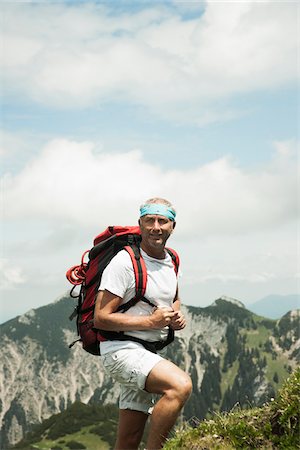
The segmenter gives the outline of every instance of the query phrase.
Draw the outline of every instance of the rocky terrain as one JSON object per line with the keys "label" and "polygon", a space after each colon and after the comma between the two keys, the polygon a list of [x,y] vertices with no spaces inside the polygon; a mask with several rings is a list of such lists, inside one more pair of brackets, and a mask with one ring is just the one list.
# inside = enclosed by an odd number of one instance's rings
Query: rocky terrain
{"label": "rocky terrain", "polygon": [[[299,311],[292,311],[276,321],[257,316],[246,309],[242,303],[225,297],[215,301],[211,306],[204,308],[184,307],[188,325],[177,337],[172,345],[168,347],[168,357],[192,375],[193,383],[193,393],[184,411],[184,418],[188,420],[194,417],[200,419],[206,417],[209,412],[216,409],[227,410],[239,401],[242,406],[248,402],[259,405],[270,398],[299,361]],[[105,374],[98,358],[83,351],[79,343],[70,350],[68,346],[76,337],[75,322],[70,322],[68,318],[73,308],[73,300],[66,296],[56,302],[29,312],[1,325],[2,346],[0,350],[2,365],[0,375],[0,392],[1,448],[5,449],[19,441],[32,426],[55,414],[64,410],[77,400],[86,403],[116,403],[119,388]]]}

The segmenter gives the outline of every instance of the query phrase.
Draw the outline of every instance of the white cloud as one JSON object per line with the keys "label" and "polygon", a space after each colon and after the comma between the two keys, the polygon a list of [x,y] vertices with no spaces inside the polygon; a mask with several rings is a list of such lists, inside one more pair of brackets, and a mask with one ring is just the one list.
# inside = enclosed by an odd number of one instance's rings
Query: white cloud
{"label": "white cloud", "polygon": [[[58,138],[41,145],[41,133],[25,130],[27,120],[24,116],[22,131],[2,132],[0,154],[3,158],[1,192],[5,206],[1,212],[5,230],[5,259],[1,262],[3,290],[9,290],[12,297],[10,316],[22,310],[49,302],[68,287],[64,274],[68,267],[79,262],[82,251],[91,246],[93,237],[110,224],[136,224],[139,204],[152,195],[161,195],[173,201],[178,211],[178,226],[169,243],[181,253],[184,275],[181,281],[186,303],[200,306],[203,292],[212,293],[207,299],[209,304],[218,291],[242,299],[245,294],[253,300],[273,292],[296,292],[296,259],[297,170],[294,141],[275,141],[273,159],[264,165],[247,170],[227,156],[190,169],[166,170],[146,162],[140,150],[112,153],[92,142],[81,142]],[[249,112],[235,109],[228,99],[239,94],[281,87],[294,80],[297,74],[296,4],[291,2],[213,2],[178,2],[157,5],[137,12],[114,12],[113,2],[103,4],[86,2],[3,2],[3,45],[1,54],[5,91],[15,99],[19,97],[62,108],[89,106],[103,107],[104,102],[128,101],[145,107],[166,119],[202,125],[231,119]],[[7,119],[21,121],[20,114]]]}
{"label": "white cloud", "polygon": [[233,161],[225,157],[188,171],[182,170],[164,171],[160,168],[144,161],[141,152],[137,151],[115,154],[97,153],[92,142],[79,142],[58,139],[49,142],[35,159],[16,175],[6,174],[1,181],[4,188],[4,216],[8,220],[29,220],[36,219],[51,223],[56,222],[90,227],[98,222],[100,228],[109,224],[127,223],[136,222],[138,206],[147,198],[157,194],[171,199],[177,207],[180,224],[180,233],[193,237],[199,233],[203,235],[220,234],[241,234],[260,229],[275,228],[284,223],[295,220],[297,212],[297,174],[294,162],[284,155],[283,148],[291,143],[280,143],[280,164],[278,164],[276,154],[268,166],[247,171],[235,165]]}
{"label": "white cloud", "polygon": [[236,273],[229,273],[225,272],[226,273],[203,274],[195,277],[194,282],[204,283],[208,281],[220,281],[224,283],[234,281],[238,281],[254,283],[260,283],[265,282],[270,279],[274,279],[275,278],[274,274],[266,272],[252,273],[243,275]]}
{"label": "white cloud", "polygon": [[296,149],[295,142],[292,140],[289,140],[285,141],[276,141],[274,142],[274,146],[276,150],[276,161],[277,161],[281,164],[288,160],[290,156],[291,157],[292,157],[296,155]]}
{"label": "white cloud", "polygon": [[[250,2],[208,2],[204,13],[195,18],[184,20],[171,9],[159,6],[130,14],[111,14],[114,10],[91,3],[68,6],[61,4],[21,4],[5,5],[3,64],[6,87],[12,91],[16,89],[40,102],[62,107],[83,106],[101,102],[109,96],[144,105],[152,110],[169,118],[173,115],[178,119],[180,107],[174,115],[174,104],[181,105],[183,116],[196,122],[209,107],[212,99],[226,98],[232,95],[264,88],[278,87],[296,78],[297,35],[296,4],[292,3]],[[189,112],[184,106],[189,102]]]}
{"label": "white cloud", "polygon": [[26,283],[26,278],[22,268],[15,265],[15,263],[8,259],[0,258],[0,274],[1,272],[0,285],[1,289],[5,289],[8,290],[13,289],[22,284]]}
{"label": "white cloud", "polygon": [[[189,170],[164,171],[159,167],[145,162],[141,151],[113,154],[100,150],[91,142],[80,142],[58,139],[47,143],[31,161],[16,174],[6,174],[2,180],[4,201],[5,253],[1,264],[3,292],[17,292],[22,289],[22,300],[18,312],[47,303],[70,288],[64,276],[67,268],[80,263],[82,252],[91,247],[93,238],[109,225],[136,224],[139,205],[148,197],[160,195],[170,199],[178,210],[178,225],[169,245],[179,251],[182,262],[183,276],[180,283],[185,304],[204,305],[223,293],[241,299],[254,300],[272,292],[291,293],[297,291],[297,257],[295,246],[297,236],[295,219],[297,212],[297,170],[294,159],[294,142],[274,142],[274,158],[266,165],[249,171],[239,167],[230,158],[223,158]],[[15,309],[10,309],[8,317],[15,315]]]}
{"label": "white cloud", "polygon": [[33,60],[34,56],[38,54],[43,48],[43,44],[36,39],[32,39],[25,37],[14,36],[7,34],[3,40],[3,55],[4,57],[3,62],[5,67],[10,68],[26,66],[29,62]]}

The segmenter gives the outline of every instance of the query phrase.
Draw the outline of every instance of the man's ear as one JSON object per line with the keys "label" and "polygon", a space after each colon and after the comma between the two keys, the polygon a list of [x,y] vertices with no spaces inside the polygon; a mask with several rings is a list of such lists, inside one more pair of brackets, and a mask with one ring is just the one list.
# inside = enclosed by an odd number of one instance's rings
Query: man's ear
{"label": "man's ear", "polygon": [[138,221],[138,225],[140,226],[141,222],[140,218]]}
{"label": "man's ear", "polygon": [[175,229],[176,223],[174,220],[173,225],[173,230],[172,231]]}

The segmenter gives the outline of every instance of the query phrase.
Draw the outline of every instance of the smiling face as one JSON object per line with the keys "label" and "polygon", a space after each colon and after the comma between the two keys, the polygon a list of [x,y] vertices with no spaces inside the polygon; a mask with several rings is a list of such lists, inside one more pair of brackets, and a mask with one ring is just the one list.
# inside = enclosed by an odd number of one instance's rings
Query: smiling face
{"label": "smiling face", "polygon": [[141,233],[142,238],[141,247],[148,255],[162,260],[165,256],[164,248],[167,240],[172,233],[175,226],[175,222],[162,215],[149,214],[140,218],[139,222]]}

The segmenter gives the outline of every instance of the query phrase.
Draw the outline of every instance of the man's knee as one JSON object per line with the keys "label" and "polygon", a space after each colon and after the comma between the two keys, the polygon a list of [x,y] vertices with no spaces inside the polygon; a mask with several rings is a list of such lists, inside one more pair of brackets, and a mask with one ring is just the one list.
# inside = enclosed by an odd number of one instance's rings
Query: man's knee
{"label": "man's knee", "polygon": [[188,398],[191,393],[192,389],[192,383],[191,379],[188,374],[181,369],[177,366],[169,361],[163,360],[156,365],[152,370],[149,375],[147,379],[146,386],[146,390],[149,392],[156,393],[162,395],[166,394],[175,396],[180,397],[185,400]]}
{"label": "man's knee", "polygon": [[178,395],[182,400],[184,402],[186,402],[190,396],[192,391],[192,381],[189,375],[185,373],[184,372],[180,378],[178,379],[176,384],[175,389]]}

